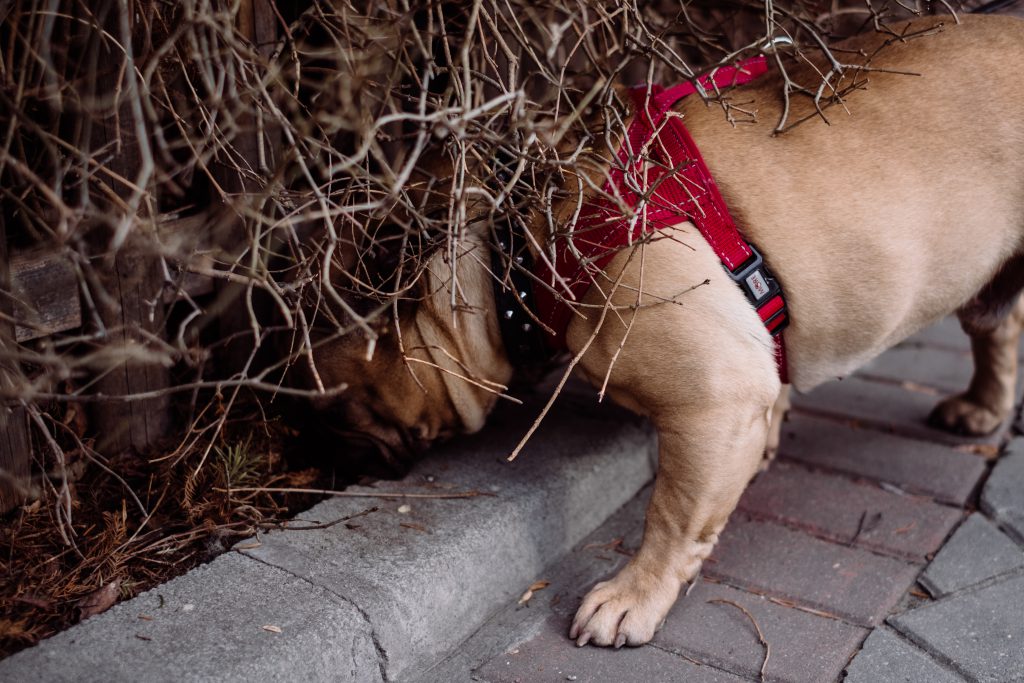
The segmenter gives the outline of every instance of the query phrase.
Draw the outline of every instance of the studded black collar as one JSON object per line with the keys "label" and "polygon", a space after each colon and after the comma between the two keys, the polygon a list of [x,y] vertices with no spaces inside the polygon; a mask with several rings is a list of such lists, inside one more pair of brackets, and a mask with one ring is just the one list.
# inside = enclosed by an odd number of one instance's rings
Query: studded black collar
{"label": "studded black collar", "polygon": [[514,368],[545,365],[554,355],[545,340],[543,329],[536,323],[533,288],[534,284],[530,274],[533,270],[533,259],[524,234],[515,228],[513,216],[499,218],[494,227],[494,242],[492,246],[492,266],[494,273],[494,295],[499,326],[506,352]]}

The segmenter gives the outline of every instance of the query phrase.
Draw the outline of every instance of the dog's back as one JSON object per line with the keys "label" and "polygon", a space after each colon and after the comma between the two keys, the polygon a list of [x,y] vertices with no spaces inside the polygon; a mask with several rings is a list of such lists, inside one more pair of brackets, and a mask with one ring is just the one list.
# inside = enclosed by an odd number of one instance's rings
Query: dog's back
{"label": "dog's back", "polygon": [[[935,319],[964,306],[1019,252],[1024,231],[1024,79],[1024,22],[1013,18],[966,16],[958,26],[951,17],[920,19],[908,25],[906,34],[935,33],[900,40],[877,34],[856,39],[842,47],[871,55],[867,71],[848,68],[842,80],[832,78],[844,101],[823,111],[830,125],[811,119],[778,136],[771,133],[783,109],[781,79],[769,79],[732,96],[746,107],[752,97],[758,114],[758,124],[732,127],[725,123],[720,109],[691,102],[685,106],[686,120],[745,235],[758,245],[786,288],[794,322],[786,334],[794,383],[803,389],[848,372]],[[817,115],[810,97],[793,95],[788,120]],[[1011,278],[998,289],[1003,298],[1016,292],[1022,282]],[[809,69],[791,75],[804,84],[822,80]],[[835,51],[836,58],[861,64],[865,59],[847,51]]]}

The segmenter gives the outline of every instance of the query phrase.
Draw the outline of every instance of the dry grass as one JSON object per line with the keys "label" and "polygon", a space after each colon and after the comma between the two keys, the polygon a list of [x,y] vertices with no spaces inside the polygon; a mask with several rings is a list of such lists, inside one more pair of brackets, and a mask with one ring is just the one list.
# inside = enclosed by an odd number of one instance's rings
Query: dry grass
{"label": "dry grass", "polygon": [[70,513],[67,519],[58,518],[59,505],[51,489],[44,490],[36,500],[15,510],[0,527],[0,658],[56,632],[111,604],[89,605],[113,583],[117,599],[131,597],[215,557],[237,541],[260,531],[278,527],[280,522],[307,508],[321,496],[306,494],[280,495],[263,488],[311,487],[334,488],[352,481],[328,468],[314,468],[285,452],[294,445],[294,435],[278,421],[251,433],[243,422],[259,418],[249,405],[249,414],[239,413],[243,421],[227,425],[224,445],[215,446],[211,458],[197,478],[187,461],[153,460],[126,453],[103,463],[117,477],[98,467],[86,467],[68,487]]}

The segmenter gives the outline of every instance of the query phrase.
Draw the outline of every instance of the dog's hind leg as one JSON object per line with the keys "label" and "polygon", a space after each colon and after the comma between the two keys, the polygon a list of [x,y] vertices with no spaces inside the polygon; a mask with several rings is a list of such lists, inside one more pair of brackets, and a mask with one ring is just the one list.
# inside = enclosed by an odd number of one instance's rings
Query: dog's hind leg
{"label": "dog's hind leg", "polygon": [[1016,303],[1001,321],[992,326],[990,316],[978,316],[969,308],[960,313],[961,325],[970,336],[974,363],[974,373],[968,389],[939,403],[931,413],[930,420],[936,426],[958,433],[969,435],[983,435],[994,431],[1011,413],[1014,403],[1018,366],[1019,342],[1024,321],[1024,297],[1018,297]]}

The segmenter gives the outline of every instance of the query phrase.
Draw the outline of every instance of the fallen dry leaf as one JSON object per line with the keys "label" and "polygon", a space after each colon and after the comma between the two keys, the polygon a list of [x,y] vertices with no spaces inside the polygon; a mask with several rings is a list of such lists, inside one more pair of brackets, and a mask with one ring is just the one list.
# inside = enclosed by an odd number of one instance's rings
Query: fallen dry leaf
{"label": "fallen dry leaf", "polygon": [[270,624],[262,625],[262,629],[266,631],[279,634],[282,633],[282,629],[278,626]]}
{"label": "fallen dry leaf", "polygon": [[624,539],[620,537],[605,543],[594,543],[588,544],[583,547],[583,550],[592,549],[615,550],[621,546]]}
{"label": "fallen dry leaf", "polygon": [[996,444],[965,444],[955,448],[959,451],[980,456],[987,460],[992,460],[997,458],[1001,448]]}
{"label": "fallen dry leaf", "polygon": [[104,612],[116,603],[120,594],[120,580],[116,579],[94,591],[77,602],[77,606],[80,611],[80,619],[83,620],[100,613]]}
{"label": "fallen dry leaf", "polygon": [[62,423],[66,426],[70,427],[80,440],[84,437],[88,430],[88,423],[86,414],[75,402],[69,403]]}
{"label": "fallen dry leaf", "polygon": [[543,589],[550,585],[550,581],[544,580],[538,580],[533,583],[521,596],[518,601],[518,605],[526,605],[531,600],[535,593],[535,592]]}
{"label": "fallen dry leaf", "polygon": [[316,468],[309,468],[288,473],[284,480],[288,487],[306,487],[313,483],[319,475],[321,471]]}
{"label": "fallen dry leaf", "polygon": [[43,609],[53,609],[53,601],[29,595],[24,596],[17,596],[13,598],[14,601],[19,602]]}
{"label": "fallen dry leaf", "polygon": [[16,621],[4,618],[0,618],[0,638],[17,639],[24,638],[30,632],[30,628],[28,622],[23,620]]}
{"label": "fallen dry leaf", "polygon": [[941,393],[937,389],[908,380],[900,383],[900,386],[904,389],[912,392],[924,394],[931,396],[939,396]]}

